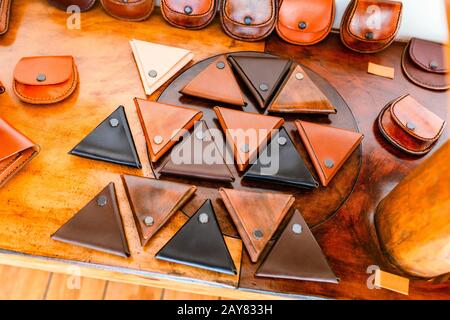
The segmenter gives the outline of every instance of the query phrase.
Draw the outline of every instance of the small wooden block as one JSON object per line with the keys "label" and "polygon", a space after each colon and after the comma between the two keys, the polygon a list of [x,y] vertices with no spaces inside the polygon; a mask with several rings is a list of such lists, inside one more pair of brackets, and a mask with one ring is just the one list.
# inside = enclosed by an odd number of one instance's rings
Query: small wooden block
{"label": "small wooden block", "polygon": [[368,73],[376,75],[387,78],[394,79],[395,69],[393,68],[380,65],[370,62],[369,61],[368,68]]}
{"label": "small wooden block", "polygon": [[378,287],[397,292],[398,293],[406,295],[409,295],[409,279],[396,275],[377,269],[375,273],[375,285]]}

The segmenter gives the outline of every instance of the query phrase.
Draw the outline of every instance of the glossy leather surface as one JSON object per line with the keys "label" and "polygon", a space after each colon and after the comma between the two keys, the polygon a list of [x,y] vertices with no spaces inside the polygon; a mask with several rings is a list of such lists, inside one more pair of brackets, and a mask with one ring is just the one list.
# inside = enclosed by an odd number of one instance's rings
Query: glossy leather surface
{"label": "glossy leather surface", "polygon": [[161,11],[165,19],[171,24],[177,27],[189,29],[198,29],[206,27],[213,19],[216,13],[219,0],[161,0]]}
{"label": "glossy leather surface", "polygon": [[130,253],[121,215],[116,196],[115,185],[111,182],[94,198],[51,236],[52,239],[63,242],[105,252],[124,257],[129,257]]}
{"label": "glossy leather surface", "polygon": [[8,30],[9,26],[10,14],[11,5],[13,1],[14,0],[0,0],[0,35],[1,35],[5,34]]}
{"label": "glossy leather surface", "polygon": [[167,261],[184,264],[208,270],[229,274],[237,274],[236,268],[226,245],[217,220],[211,201],[208,198],[198,210],[169,241],[157,254],[155,258]]}
{"label": "glossy leather surface", "polygon": [[154,0],[127,0],[126,2],[121,0],[100,0],[106,12],[112,16],[117,19],[129,21],[141,21],[145,20],[150,16],[153,11],[154,7]]}
{"label": "glossy leather surface", "polygon": [[62,10],[66,11],[69,6],[74,5],[78,6],[82,12],[86,11],[92,8],[96,2],[96,0],[49,0],[49,3],[58,8]]}
{"label": "glossy leather surface", "polygon": [[120,106],[109,116],[103,121],[76,146],[70,152],[70,154],[86,158],[105,161],[117,164],[125,165],[137,168],[141,168],[141,164],[136,149],[125,112],[124,107]]}

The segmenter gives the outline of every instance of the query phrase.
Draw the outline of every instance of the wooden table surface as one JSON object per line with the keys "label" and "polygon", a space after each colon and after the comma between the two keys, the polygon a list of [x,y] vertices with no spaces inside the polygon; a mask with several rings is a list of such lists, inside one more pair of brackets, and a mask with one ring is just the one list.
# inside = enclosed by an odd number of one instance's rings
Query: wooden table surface
{"label": "wooden table surface", "polygon": [[[265,42],[247,43],[234,40],[223,34],[218,20],[202,31],[190,31],[173,28],[164,22],[158,10],[145,22],[137,23],[117,21],[107,15],[99,5],[81,16],[81,30],[71,30],[66,27],[67,14],[49,6],[46,0],[15,0],[12,9],[12,18],[9,32],[0,39],[0,77],[8,92],[0,97],[0,115],[41,146],[41,154],[0,190],[0,263],[27,267],[62,273],[71,273],[75,264],[84,276],[234,298],[322,297],[352,299],[450,298],[450,283],[434,284],[420,280],[413,280],[409,297],[382,290],[368,290],[366,267],[377,264],[391,272],[393,267],[384,261],[370,235],[370,219],[379,200],[426,157],[420,159],[403,156],[386,144],[374,128],[374,120],[379,110],[390,100],[405,93],[411,93],[442,117],[447,117],[447,94],[422,90],[407,81],[401,73],[398,61],[404,44],[395,44],[382,54],[362,55],[350,52],[341,45],[336,34],[317,46],[304,48],[287,45],[273,35]],[[244,50],[267,51],[292,58],[303,63],[331,82],[338,90],[352,109],[365,136],[363,147],[363,168],[354,193],[333,219],[313,230],[332,266],[342,281],[339,285],[279,280],[269,281],[253,277],[254,268],[239,239],[227,238],[232,256],[241,273],[235,277],[155,260],[153,256],[187,219],[180,211],[151,242],[145,249],[141,248],[131,213],[119,175],[123,173],[151,176],[152,172],[146,154],[145,142],[132,99],[145,96],[128,41],[133,38],[186,48],[195,52],[195,61],[219,53]],[[110,181],[115,182],[132,258],[126,259],[54,241],[49,237]],[[49,106],[34,106],[21,103],[14,95],[11,88],[13,67],[21,57],[35,55],[74,55],[80,74],[80,85],[75,94],[62,103]],[[124,105],[143,167],[141,170],[71,156],[66,153],[119,105]],[[368,75],[366,71],[368,61],[396,67],[396,79],[392,81]],[[446,132],[439,145],[449,137]],[[158,97],[156,92],[150,99]]]}

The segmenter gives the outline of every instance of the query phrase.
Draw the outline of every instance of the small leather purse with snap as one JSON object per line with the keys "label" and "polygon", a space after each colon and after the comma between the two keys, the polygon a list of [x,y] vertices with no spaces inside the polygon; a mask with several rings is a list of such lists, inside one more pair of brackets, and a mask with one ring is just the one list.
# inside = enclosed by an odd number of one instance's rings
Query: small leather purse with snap
{"label": "small leather purse with snap", "polygon": [[19,99],[30,104],[52,104],[63,100],[69,97],[75,90],[77,86],[79,78],[77,68],[72,56],[42,56],[38,57],[26,57],[21,59],[17,64],[14,70],[13,90]]}
{"label": "small leather purse with snap", "polygon": [[256,41],[261,40],[269,35],[275,27],[277,16],[277,0],[223,0],[221,5],[220,14],[222,26],[226,33],[233,38],[246,41]]}
{"label": "small leather purse with snap", "polygon": [[402,3],[397,1],[379,0],[352,0],[347,8],[342,20],[340,33],[342,41],[349,49],[362,53],[372,53],[381,51],[388,47],[394,40],[400,26],[402,14]]}
{"label": "small leather purse with snap", "polygon": [[131,21],[141,21],[145,20],[150,16],[153,11],[154,7],[154,0],[101,0],[101,3],[106,12],[113,17],[120,20]]}
{"label": "small leather purse with snap", "polygon": [[290,43],[298,45],[311,45],[322,41],[331,31],[335,15],[335,5],[334,0],[317,0],[313,1],[305,0],[281,0],[276,28],[278,35],[284,40]]}
{"label": "small leather purse with snap", "polygon": [[80,8],[81,12],[83,12],[87,11],[93,7],[96,1],[97,0],[49,0],[49,3],[59,9],[62,10],[66,11],[68,7],[72,6],[73,5],[77,6]]}
{"label": "small leather purse with snap", "polygon": [[216,13],[219,0],[161,0],[161,11],[164,19],[172,25],[176,27],[188,29],[200,29],[205,27],[210,23],[211,23]]}

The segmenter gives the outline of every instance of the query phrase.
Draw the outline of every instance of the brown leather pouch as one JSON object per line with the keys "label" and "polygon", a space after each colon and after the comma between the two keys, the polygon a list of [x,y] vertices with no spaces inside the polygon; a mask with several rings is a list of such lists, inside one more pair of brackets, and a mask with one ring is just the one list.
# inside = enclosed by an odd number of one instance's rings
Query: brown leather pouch
{"label": "brown leather pouch", "polygon": [[81,12],[83,12],[87,11],[93,7],[96,1],[97,0],[49,0],[49,3],[59,9],[62,10],[66,11],[69,6],[74,5],[78,6],[80,8]]}
{"label": "brown leather pouch", "polygon": [[101,3],[106,12],[113,17],[120,20],[131,21],[141,21],[146,20],[150,16],[153,11],[154,7],[154,0],[130,0],[126,1],[120,0],[101,0]]}
{"label": "brown leather pouch", "polygon": [[41,57],[26,57],[21,59],[17,64],[14,71],[13,89],[18,98],[25,102],[33,104],[49,104],[58,102],[63,100],[70,96],[76,89],[78,82],[78,71],[72,56],[43,56]]}
{"label": "brown leather pouch", "polygon": [[334,0],[317,0],[313,1],[307,0],[281,0],[276,28],[278,35],[284,40],[290,43],[300,45],[311,45],[322,41],[331,31],[335,15],[335,5]]}
{"label": "brown leather pouch", "polygon": [[219,0],[161,0],[161,11],[165,20],[175,27],[190,29],[200,29],[205,27],[210,23],[211,23],[216,13]]}
{"label": "brown leather pouch", "polygon": [[349,49],[362,53],[372,53],[381,51],[388,47],[394,40],[400,26],[402,11],[402,2],[383,0],[353,0],[347,8],[342,20],[340,33],[342,41]]}
{"label": "brown leather pouch", "polygon": [[407,77],[413,82],[419,86],[434,90],[446,90],[450,88],[450,82],[448,65],[446,61],[445,53],[446,49],[444,45],[430,41],[413,38],[405,48],[402,59],[402,67]]}
{"label": "brown leather pouch", "polygon": [[12,1],[13,0],[0,0],[0,35],[1,35],[5,34],[8,30],[9,26],[10,12]]}
{"label": "brown leather pouch", "polygon": [[39,146],[35,144],[22,134],[15,129],[8,123],[0,117],[0,139],[1,143],[0,152],[0,188],[13,176],[19,171],[35,156],[39,153]]}
{"label": "brown leather pouch", "polygon": [[440,118],[417,101],[414,98],[407,94],[390,102],[381,112],[377,120],[379,129],[383,136],[392,144],[396,147],[405,152],[414,155],[422,155],[429,152],[442,134],[446,122]]}
{"label": "brown leather pouch", "polygon": [[275,27],[277,16],[277,0],[223,0],[221,5],[220,14],[222,26],[226,33],[233,38],[246,41],[257,41],[266,37],[272,32]]}

